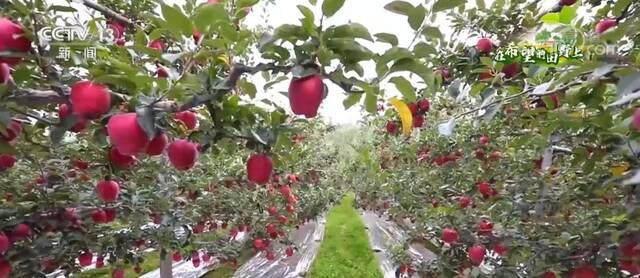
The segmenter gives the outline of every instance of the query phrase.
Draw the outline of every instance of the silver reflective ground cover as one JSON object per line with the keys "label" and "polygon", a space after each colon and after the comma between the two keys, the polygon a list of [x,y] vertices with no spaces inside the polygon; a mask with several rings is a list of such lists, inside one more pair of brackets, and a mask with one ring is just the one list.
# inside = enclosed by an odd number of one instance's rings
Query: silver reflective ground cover
{"label": "silver reflective ground cover", "polygon": [[[239,268],[232,278],[285,278],[304,277],[308,271],[316,255],[324,235],[325,221],[325,217],[321,216],[317,221],[313,221],[301,226],[293,234],[293,241],[297,248],[292,257],[272,261],[268,261],[263,253],[259,253]],[[280,246],[275,252],[281,257],[286,246]]]}
{"label": "silver reflective ground cover", "polygon": [[[386,220],[380,217],[375,213],[370,211],[363,211],[361,216],[364,223],[371,247],[375,253],[380,264],[380,270],[385,278],[398,278],[396,271],[399,266],[393,263],[391,251],[394,246],[401,245],[408,239],[406,232],[399,227],[396,223]],[[421,262],[426,262],[434,260],[438,257],[422,245],[414,243],[410,245],[409,254],[414,261]],[[416,273],[411,277],[419,277]]]}

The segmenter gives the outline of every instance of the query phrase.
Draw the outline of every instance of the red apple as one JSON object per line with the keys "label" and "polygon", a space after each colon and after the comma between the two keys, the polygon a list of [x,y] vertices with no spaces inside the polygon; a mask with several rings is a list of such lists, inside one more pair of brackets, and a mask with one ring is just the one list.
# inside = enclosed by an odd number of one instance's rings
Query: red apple
{"label": "red apple", "polygon": [[271,261],[275,260],[276,256],[275,252],[274,252],[270,250],[268,251],[267,251],[266,255],[266,259],[270,261]]}
{"label": "red apple", "polygon": [[108,28],[110,28],[113,32],[114,37],[117,39],[123,38],[125,30],[126,26],[121,22],[116,20],[109,20],[107,23]]}
{"label": "red apple", "polygon": [[588,265],[584,265],[577,268],[573,270],[570,277],[573,278],[597,278],[600,276],[599,275],[597,271],[594,267]]}
{"label": "red apple", "polygon": [[[59,266],[57,262],[53,259],[44,259],[46,260],[42,261],[41,266],[43,268],[43,272],[47,273],[47,274],[51,273],[57,269],[58,269]],[[0,273],[0,277],[4,277],[1,275]]]}
{"label": "red apple", "polygon": [[607,19],[603,19],[596,24],[595,30],[597,34],[601,34],[614,27],[618,25],[617,19],[613,18],[609,18]]}
{"label": "red apple", "polygon": [[82,253],[81,253],[78,258],[79,264],[82,267],[86,267],[91,265],[92,263],[93,255],[90,251],[86,251]]}
{"label": "red apple", "polygon": [[118,183],[114,181],[110,180],[104,180],[97,183],[96,188],[97,194],[100,199],[105,202],[114,202],[117,200],[120,193],[120,188]]}
{"label": "red apple", "polygon": [[468,196],[463,196],[459,198],[459,204],[461,208],[467,208],[470,204],[471,206],[471,198]]}
{"label": "red apple", "polygon": [[194,166],[196,161],[198,157],[198,152],[196,144],[190,142],[186,140],[180,139],[182,140],[177,140],[170,144],[168,148],[168,153],[169,159],[171,163],[176,169],[181,170],[189,170]]}
{"label": "red apple", "polygon": [[503,72],[506,78],[510,78],[514,77],[520,72],[521,68],[519,63],[515,62],[507,65],[504,65],[502,69],[502,74]]}
{"label": "red apple", "polygon": [[123,278],[125,277],[124,273],[125,273],[123,269],[119,268],[112,270],[112,278]]}
{"label": "red apple", "polygon": [[174,114],[174,118],[179,121],[183,123],[187,128],[188,130],[192,130],[195,129],[198,123],[198,119],[197,118],[196,113],[195,113],[191,111],[181,111],[183,112],[178,112]]}
{"label": "red apple", "polygon": [[416,128],[421,128],[424,124],[424,117],[421,115],[415,115],[413,118],[413,127]]}
{"label": "red apple", "polygon": [[136,265],[134,268],[134,272],[137,274],[140,274],[142,271],[142,269],[140,265]]}
{"label": "red apple", "polygon": [[280,191],[282,195],[286,197],[286,196],[290,196],[291,194],[291,189],[288,185],[284,185],[280,187]]}
{"label": "red apple", "polygon": [[6,154],[0,154],[0,171],[3,171],[11,168],[15,165],[16,159],[14,156]]}
{"label": "red apple", "polygon": [[139,125],[136,113],[123,113],[121,114],[116,114],[110,118],[107,124],[107,132],[111,142],[120,153],[124,155],[135,155],[145,149],[149,141],[149,139],[143,128]]}
{"label": "red apple", "polygon": [[278,217],[278,221],[282,224],[286,224],[287,220],[288,221],[287,217],[283,215],[279,215]]}
{"label": "red apple", "polygon": [[259,239],[255,239],[253,243],[254,248],[259,251],[265,251],[268,246],[268,245],[265,241],[265,240],[258,238]]}
{"label": "red apple", "polygon": [[434,70],[434,74],[436,77],[440,77],[443,82],[444,82],[448,81],[451,77],[450,71],[448,69],[440,68],[442,69],[438,69]]}
{"label": "red apple", "polygon": [[115,147],[112,147],[109,154],[109,158],[112,165],[118,168],[123,169],[129,169],[133,168],[136,164],[136,159],[134,156],[124,155],[119,152]]}
{"label": "red apple", "polygon": [[453,229],[448,228],[444,228],[442,231],[441,239],[446,243],[450,243],[448,244],[455,243],[459,238],[459,236],[457,231]]}
{"label": "red apple", "polygon": [[252,154],[247,161],[247,171],[248,179],[253,182],[259,184],[264,184],[268,182],[272,174],[273,166],[272,161],[270,157],[264,154]]}
{"label": "red apple", "polygon": [[492,232],[493,227],[493,223],[491,221],[484,219],[479,223],[478,224],[478,233],[482,235],[490,235]]}
{"label": "red apple", "polygon": [[482,135],[479,139],[479,144],[482,145],[487,145],[489,142],[489,137],[485,135]]}
{"label": "red apple", "polygon": [[508,248],[504,245],[501,243],[497,243],[494,247],[494,252],[501,256],[505,256],[508,250]]}
{"label": "red apple", "polygon": [[[22,26],[15,23],[7,18],[0,18],[0,52],[4,52],[25,53],[30,51],[31,47],[31,41],[25,36],[25,32]],[[22,61],[22,57],[0,57],[0,63],[5,63],[10,66],[14,66]]]}
{"label": "red apple", "polygon": [[31,233],[31,229],[29,225],[22,223],[16,226],[12,232],[12,236],[17,239],[23,239],[28,237]]}
{"label": "red apple", "polygon": [[9,262],[3,258],[0,257],[0,278],[6,278],[10,277],[10,276],[12,269],[10,262]]}
{"label": "red apple", "polygon": [[174,262],[178,262],[182,261],[182,259],[181,255],[179,251],[175,251],[172,256],[172,258]]}
{"label": "red apple", "polygon": [[11,81],[12,81],[11,69],[9,65],[5,63],[0,63],[0,84],[7,84]]}
{"label": "red apple", "polygon": [[293,256],[294,250],[292,247],[287,247],[285,251],[286,256],[289,257]]}
{"label": "red apple", "polygon": [[102,256],[98,256],[96,259],[95,267],[98,268],[98,269],[103,267],[104,265],[104,257]]}
{"label": "red apple", "polygon": [[423,113],[428,112],[430,109],[430,103],[428,99],[422,99],[417,102],[417,103],[419,111]]}
{"label": "red apple", "polygon": [[72,161],[73,168],[74,167],[80,170],[85,170],[89,168],[89,163],[85,161],[78,159],[76,159]]}
{"label": "red apple", "polygon": [[619,260],[619,261],[618,265],[620,269],[628,272],[635,277],[635,275],[636,275],[640,274],[640,264],[637,263],[631,260]]}
{"label": "red apple", "polygon": [[111,94],[106,86],[86,80],[77,82],[71,87],[70,100],[73,107],[73,112],[82,118],[91,119],[99,118],[110,110],[111,104]]}
{"label": "red apple", "polygon": [[4,233],[0,232],[0,254],[4,254],[9,249],[10,245],[10,241],[9,239]]}
{"label": "red apple", "polygon": [[145,153],[151,156],[156,156],[162,154],[162,153],[166,147],[168,140],[168,138],[166,134],[162,133],[160,134],[159,134],[149,142],[147,146],[146,145]]}
{"label": "red apple", "polygon": [[476,45],[476,48],[479,53],[483,53],[484,54],[489,53],[491,52],[493,48],[493,44],[491,40],[487,38],[482,38],[480,39],[479,39]]}
{"label": "red apple", "polygon": [[195,43],[198,44],[199,44],[202,37],[202,35],[199,31],[198,32],[195,28],[192,33],[192,37],[193,37]]}
{"label": "red apple", "polygon": [[14,119],[9,124],[5,129],[5,131],[1,132],[0,133],[0,140],[7,142],[10,142],[17,138],[21,133],[22,131],[22,126],[20,122]]}
{"label": "red apple", "polygon": [[127,41],[123,38],[118,38],[118,40],[117,38],[115,42],[116,44],[116,45],[120,46],[124,46],[126,42]]}
{"label": "red apple", "polygon": [[386,125],[386,130],[388,134],[395,135],[398,133],[398,126],[396,122],[392,121],[388,121]]}
{"label": "red apple", "polygon": [[96,223],[106,223],[107,221],[107,216],[105,211],[101,209],[97,208],[92,211],[91,216],[92,220]]}
{"label": "red apple", "polygon": [[157,67],[156,76],[159,78],[165,78],[169,77],[168,69],[163,66],[158,65],[160,66]]}
{"label": "red apple", "polygon": [[492,196],[496,195],[497,192],[491,186],[488,182],[480,182],[477,187],[479,192],[483,195],[484,198],[488,198]]}
{"label": "red apple", "polygon": [[115,220],[117,215],[117,209],[115,208],[106,208],[104,209],[105,215],[105,223],[109,223]]}
{"label": "red apple", "polygon": [[[74,126],[72,126],[70,130],[73,132],[78,133],[85,129],[87,125],[88,121],[86,119],[80,118],[79,118],[77,122]],[[69,108],[67,104],[60,104],[58,110],[58,114],[61,121],[62,121],[68,116],[72,113],[69,110]]]}
{"label": "red apple", "polygon": [[416,115],[418,112],[418,105],[415,103],[407,103],[407,106],[411,112],[412,115]]}
{"label": "red apple", "polygon": [[210,261],[211,258],[209,254],[205,252],[205,253],[202,254],[202,259],[205,263],[206,262]]}
{"label": "red apple", "polygon": [[570,6],[576,3],[578,1],[576,0],[560,0],[559,3],[562,6]]}
{"label": "red apple", "polygon": [[160,52],[162,53],[163,52],[165,47],[164,43],[162,39],[156,39],[149,42],[148,47],[155,49]]}
{"label": "red apple", "polygon": [[295,115],[303,115],[307,118],[312,118],[316,116],[320,105],[324,96],[324,87],[322,79],[319,75],[313,75],[302,78],[292,80],[288,89],[290,106]]}
{"label": "red apple", "polygon": [[275,206],[272,206],[268,208],[268,211],[269,215],[274,216],[277,214],[277,210]]}
{"label": "red apple", "polygon": [[483,245],[479,244],[471,247],[468,251],[468,256],[471,262],[475,264],[476,265],[480,265],[483,260],[486,253],[486,249]]}

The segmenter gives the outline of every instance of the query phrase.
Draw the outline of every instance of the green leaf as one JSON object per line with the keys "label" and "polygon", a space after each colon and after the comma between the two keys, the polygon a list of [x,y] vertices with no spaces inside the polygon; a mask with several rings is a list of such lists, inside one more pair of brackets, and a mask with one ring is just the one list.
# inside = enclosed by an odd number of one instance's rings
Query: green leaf
{"label": "green leaf", "polygon": [[310,9],[305,6],[301,5],[297,5],[298,8],[303,15],[304,17],[302,20],[302,25],[305,30],[309,35],[313,35],[317,33],[314,22],[315,18],[313,13]]}
{"label": "green leaf", "polygon": [[361,100],[363,94],[359,93],[352,93],[348,95],[343,102],[343,105],[345,109],[348,109],[357,103]]}
{"label": "green leaf", "polygon": [[393,47],[385,52],[380,58],[380,62],[385,64],[391,61],[399,60],[400,59],[409,58],[413,57],[413,53],[407,49],[398,47]]}
{"label": "green leaf", "polygon": [[435,38],[442,39],[443,36],[439,29],[439,28],[428,26],[427,26],[423,29],[422,34],[429,39]]}
{"label": "green leaf", "polygon": [[334,15],[344,4],[345,0],[324,0],[322,7],[323,14],[327,17],[330,17]]}
{"label": "green leaf", "polygon": [[446,10],[451,9],[464,4],[466,0],[438,0],[433,6],[433,12],[435,13]]}
{"label": "green leaf", "polygon": [[555,24],[559,23],[560,19],[560,15],[557,13],[546,13],[541,19],[541,21],[547,24]]}
{"label": "green leaf", "polygon": [[411,11],[408,15],[408,21],[410,25],[414,30],[418,30],[421,27],[426,15],[426,9],[421,5],[420,5],[411,10]]}
{"label": "green leaf", "polygon": [[257,90],[254,84],[244,79],[240,79],[242,80],[239,80],[237,85],[240,90],[244,93],[248,95],[252,98],[255,98],[255,96],[257,92]]}
{"label": "green leaf", "polygon": [[236,41],[238,37],[238,33],[237,30],[232,24],[228,23],[229,24],[224,24],[220,25],[220,32],[225,39],[229,41]]}
{"label": "green leaf", "polygon": [[241,9],[249,7],[256,5],[259,1],[260,0],[237,0],[236,3],[236,7],[237,9]]}
{"label": "green leaf", "polygon": [[397,61],[390,69],[390,73],[406,71],[412,72],[416,74],[422,78],[427,84],[433,83],[433,77],[428,68],[424,64],[417,61],[411,58],[406,58]]}
{"label": "green leaf", "polygon": [[559,17],[559,22],[562,23],[567,24],[571,24],[572,20],[576,17],[577,10],[577,6],[575,5],[573,6],[564,6],[560,12]]}
{"label": "green leaf", "polygon": [[374,35],[377,39],[377,41],[388,43],[392,45],[393,46],[397,46],[399,42],[398,43],[398,39],[396,35],[388,33],[379,33]]}
{"label": "green leaf", "polygon": [[290,24],[285,24],[276,28],[274,31],[273,39],[281,39],[289,41],[302,40],[306,38],[304,31],[301,26],[294,25]]}
{"label": "green leaf", "polygon": [[616,17],[617,17],[621,16],[626,7],[630,5],[631,4],[633,0],[617,0],[612,10],[613,15]]}
{"label": "green leaf", "polygon": [[48,10],[49,10],[61,12],[76,12],[78,11],[74,8],[70,6],[54,5],[53,5],[48,8]]}
{"label": "green leaf", "polygon": [[430,45],[423,42],[417,43],[413,50],[414,53],[417,58],[427,57],[427,56],[436,54],[437,52],[436,48]]}
{"label": "green leaf", "polygon": [[313,5],[316,5],[317,4],[317,0],[309,0],[309,3]]}
{"label": "green leaf", "polygon": [[375,113],[377,110],[377,95],[371,90],[366,90],[365,95],[365,110],[370,113]]}
{"label": "green leaf", "polygon": [[209,4],[207,5],[202,5],[196,12],[194,19],[195,24],[197,29],[201,32],[205,32],[213,26],[215,26],[221,21],[230,21],[223,5],[219,4]]}
{"label": "green leaf", "polygon": [[413,5],[407,2],[403,1],[394,1],[384,6],[385,9],[398,14],[405,15],[409,15],[415,7]]}
{"label": "green leaf", "polygon": [[168,24],[165,27],[177,34],[181,33],[186,36],[191,36],[193,31],[193,26],[189,18],[186,17],[181,11],[176,8],[169,6],[165,4],[161,4],[162,13],[165,20]]}
{"label": "green leaf", "polygon": [[279,76],[273,80],[270,81],[264,84],[266,85],[263,86],[263,90],[265,90],[265,91],[269,89],[274,85],[281,82],[289,79],[289,77],[282,75],[284,76]]}
{"label": "green leaf", "polygon": [[368,30],[364,25],[357,23],[350,23],[348,24],[342,25],[335,27],[330,28],[326,31],[329,37],[350,38],[360,38],[368,40],[373,42],[373,39],[370,34]]}
{"label": "green leaf", "polygon": [[390,79],[390,80],[401,93],[406,101],[408,102],[412,102],[416,101],[416,98],[415,89],[412,85],[407,79],[403,77],[398,76]]}
{"label": "green leaf", "polygon": [[477,9],[484,10],[486,7],[484,0],[476,0],[476,6],[479,8]]}

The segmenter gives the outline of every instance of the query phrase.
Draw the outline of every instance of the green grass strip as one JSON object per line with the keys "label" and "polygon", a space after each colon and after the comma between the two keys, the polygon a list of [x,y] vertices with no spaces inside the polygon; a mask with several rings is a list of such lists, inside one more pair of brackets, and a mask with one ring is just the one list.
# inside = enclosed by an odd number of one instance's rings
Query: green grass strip
{"label": "green grass strip", "polygon": [[353,278],[374,278],[383,277],[379,269],[379,264],[369,244],[368,238],[365,232],[364,226],[358,213],[353,206],[354,198],[354,194],[349,194],[342,200],[341,204],[331,209],[327,218],[324,238],[318,254],[313,264],[309,277],[312,278],[342,278],[346,277]]}

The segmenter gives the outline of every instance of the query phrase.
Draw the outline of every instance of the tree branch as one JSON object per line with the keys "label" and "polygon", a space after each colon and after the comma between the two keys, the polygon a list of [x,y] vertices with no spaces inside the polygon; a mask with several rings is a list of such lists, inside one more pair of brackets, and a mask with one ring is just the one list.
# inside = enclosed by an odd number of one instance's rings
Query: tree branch
{"label": "tree branch", "polygon": [[120,22],[126,23],[127,24],[131,26],[135,26],[135,25],[131,20],[120,14],[108,8],[93,1],[89,0],[83,0],[82,3],[86,6],[99,12],[108,18],[112,18]]}
{"label": "tree branch", "polygon": [[19,105],[27,107],[32,107],[44,105],[54,103],[59,104],[66,103],[68,96],[66,95],[62,95],[57,92],[53,90],[41,90],[25,89],[23,90],[19,90],[12,96],[8,97],[8,100],[14,102]]}
{"label": "tree branch", "polygon": [[176,112],[188,110],[197,107],[215,99],[231,91],[235,88],[240,77],[245,73],[254,74],[261,71],[269,70],[279,72],[288,73],[293,66],[280,66],[272,63],[268,64],[259,64],[255,66],[249,66],[239,63],[233,65],[228,77],[224,81],[220,88],[215,90],[216,93],[213,93],[205,95],[196,95],[190,100],[180,105],[173,101],[160,101],[153,105],[154,109],[167,112]]}

